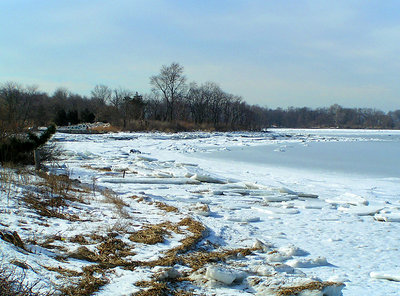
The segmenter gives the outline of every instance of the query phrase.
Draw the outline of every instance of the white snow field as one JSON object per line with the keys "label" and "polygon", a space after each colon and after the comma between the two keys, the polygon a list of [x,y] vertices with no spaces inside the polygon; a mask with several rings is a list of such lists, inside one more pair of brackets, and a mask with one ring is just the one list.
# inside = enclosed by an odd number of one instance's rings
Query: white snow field
{"label": "white snow field", "polygon": [[[55,138],[65,150],[58,172],[69,171],[70,177],[100,189],[111,188],[125,203],[125,215],[116,215],[110,204],[104,203],[99,193],[84,204],[75,204],[65,209],[70,215],[79,209],[86,213],[83,221],[73,222],[53,218],[39,225],[36,216],[12,201],[2,190],[0,221],[2,228],[18,232],[23,240],[30,238],[31,233],[56,234],[63,238],[59,244],[78,234],[95,232],[106,236],[111,228],[124,243],[133,244],[117,230],[122,225],[132,233],[149,225],[169,222],[180,227],[180,231],[175,230],[161,243],[150,245],[134,243],[135,254],[127,257],[132,260],[149,261],[162,257],[162,252],[180,245],[180,241],[190,233],[190,227],[178,222],[189,216],[207,227],[207,234],[199,243],[199,249],[221,251],[245,248],[254,250],[251,254],[240,254],[223,262],[208,263],[193,273],[187,265],[178,262],[172,267],[138,266],[131,271],[117,266],[108,275],[109,283],[101,288],[95,295],[129,295],[142,289],[134,283],[150,279],[155,273],[160,278],[173,278],[186,273],[194,282],[181,287],[202,295],[346,295],[400,295],[400,157],[400,131],[360,130],[304,130],[274,129],[265,133],[123,133],[98,135],[56,134]],[[25,272],[29,278],[45,278],[50,283],[60,283],[56,275],[43,267],[65,268],[78,271],[89,263],[80,259],[57,261],[58,249],[48,251],[39,246],[26,244],[29,252],[20,252],[12,245],[0,240],[0,255],[5,259],[14,258],[32,267]],[[151,202],[158,202],[176,207],[180,212],[166,212]],[[285,288],[302,286],[309,288],[285,294],[278,294]],[[67,244],[63,253],[74,252],[80,244]],[[86,246],[95,252],[94,245]]]}

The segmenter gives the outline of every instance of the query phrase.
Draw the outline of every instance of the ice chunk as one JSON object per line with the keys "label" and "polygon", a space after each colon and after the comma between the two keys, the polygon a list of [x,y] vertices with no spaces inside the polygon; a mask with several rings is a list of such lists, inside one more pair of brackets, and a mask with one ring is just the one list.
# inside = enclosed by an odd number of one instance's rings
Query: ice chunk
{"label": "ice chunk", "polygon": [[172,178],[173,176],[173,174],[168,172],[155,172],[154,175],[154,177],[163,178]]}
{"label": "ice chunk", "polygon": [[205,276],[209,279],[216,280],[225,284],[228,285],[232,284],[236,279],[237,277],[237,273],[233,271],[222,268],[221,267],[209,266],[207,269],[206,274]]}
{"label": "ice chunk", "polygon": [[156,160],[158,159],[149,157],[142,155],[137,155],[136,158],[138,160],[149,162],[158,161]]}
{"label": "ice chunk", "polygon": [[400,272],[371,272],[370,275],[371,278],[379,279],[383,279],[393,281],[400,281]]}
{"label": "ice chunk", "polygon": [[188,178],[100,178],[97,182],[104,183],[117,183],[115,184],[122,183],[143,184],[169,184],[173,185],[194,184],[200,184],[200,182],[199,181]]}
{"label": "ice chunk", "polygon": [[373,215],[380,211],[384,207],[372,206],[354,206],[349,208],[345,207],[338,207],[338,210],[348,213],[353,214],[359,216],[364,216]]}
{"label": "ice chunk", "polygon": [[275,269],[270,265],[261,265],[263,266],[259,266],[256,270],[257,274],[263,276],[272,276],[276,274],[277,273]]}
{"label": "ice chunk", "polygon": [[198,215],[204,216],[206,217],[210,215],[210,209],[208,205],[199,202],[192,206],[190,210],[194,213]]}
{"label": "ice chunk", "polygon": [[171,267],[165,268],[161,268],[157,267],[155,271],[156,271],[156,276],[158,280],[176,279],[177,278],[181,276],[180,274],[175,268]]}
{"label": "ice chunk", "polygon": [[238,210],[247,209],[251,208],[251,206],[245,203],[235,203],[237,204],[229,205],[224,205],[225,208],[231,210]]}
{"label": "ice chunk", "polygon": [[304,275],[304,273],[299,270],[296,270],[292,267],[286,264],[280,263],[276,264],[274,266],[275,271],[280,272],[278,273],[295,274]]}
{"label": "ice chunk", "polygon": [[286,246],[279,248],[279,252],[288,256],[307,256],[309,253],[303,250],[296,246],[292,245],[287,245],[289,246]]}
{"label": "ice chunk", "polygon": [[384,222],[400,222],[400,213],[379,213],[374,215],[374,219],[377,221]]}
{"label": "ice chunk", "polygon": [[288,196],[264,196],[263,199],[266,202],[279,202],[288,201],[292,200],[292,198]]}
{"label": "ice chunk", "polygon": [[259,184],[251,183],[248,182],[244,183],[246,187],[246,188],[251,189],[260,189],[264,188],[264,186]]}
{"label": "ice chunk", "polygon": [[285,254],[280,253],[278,252],[274,252],[276,253],[272,253],[268,254],[266,260],[269,262],[283,262],[292,258],[292,257]]}
{"label": "ice chunk", "polygon": [[318,198],[318,195],[314,194],[302,193],[298,193],[298,197],[303,198],[309,198],[314,199]]}
{"label": "ice chunk", "polygon": [[287,214],[292,215],[300,213],[301,212],[297,209],[280,208],[272,207],[258,208],[260,207],[252,207],[252,209],[269,214]]}
{"label": "ice chunk", "polygon": [[265,253],[271,251],[271,249],[273,246],[269,244],[267,244],[257,239],[256,240],[256,241],[253,246],[253,248],[260,250]]}
{"label": "ice chunk", "polygon": [[297,195],[297,193],[285,187],[282,187],[277,190],[281,193],[284,193],[293,195]]}
{"label": "ice chunk", "polygon": [[317,199],[309,199],[305,200],[298,200],[295,204],[296,207],[306,209],[321,209],[328,205],[327,204],[325,201]]}
{"label": "ice chunk", "polygon": [[361,196],[351,193],[346,193],[337,197],[331,198],[324,200],[328,203],[335,204],[346,204],[358,206],[359,205],[368,205],[368,201],[364,198]]}
{"label": "ice chunk", "polygon": [[256,216],[247,216],[233,215],[231,216],[226,216],[225,219],[229,221],[236,222],[247,222],[251,223],[252,222],[256,222],[260,221],[260,217]]}
{"label": "ice chunk", "polygon": [[314,259],[295,259],[289,260],[286,264],[295,268],[310,268],[314,267],[323,266],[329,265],[325,257],[318,257]]}
{"label": "ice chunk", "polygon": [[194,175],[190,178],[201,182],[207,183],[224,184],[228,183],[227,182],[227,181],[221,178],[209,175],[210,174],[202,174],[198,173]]}

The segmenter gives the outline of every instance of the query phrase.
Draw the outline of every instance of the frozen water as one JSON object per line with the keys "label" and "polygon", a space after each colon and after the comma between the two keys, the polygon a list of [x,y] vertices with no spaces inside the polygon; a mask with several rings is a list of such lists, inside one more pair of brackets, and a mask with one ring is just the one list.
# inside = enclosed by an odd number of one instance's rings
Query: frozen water
{"label": "frozen water", "polygon": [[[175,134],[142,133],[111,135],[56,135],[65,150],[64,167],[70,167],[72,177],[84,183],[112,189],[123,198],[134,195],[149,198],[152,202],[162,201],[179,208],[183,215],[192,215],[209,228],[209,243],[229,249],[255,246],[259,250],[242,260],[238,266],[208,266],[200,275],[201,281],[208,272],[208,278],[223,284],[214,286],[210,292],[219,295],[274,295],[271,289],[283,285],[300,285],[316,278],[346,280],[342,295],[398,295],[399,283],[395,281],[399,274],[387,270],[400,270],[399,248],[400,224],[400,179],[398,151],[400,140],[400,131],[275,130],[270,133],[182,133]],[[139,260],[160,257],[160,252],[178,244],[183,235],[171,235],[166,243],[139,249],[144,252],[136,255]],[[104,223],[115,223],[113,213],[108,209],[87,205],[87,212],[97,217],[96,222],[82,224],[82,228],[92,230]],[[171,214],[160,216],[153,207],[143,205],[138,211],[137,228],[143,223],[156,223],[177,218]],[[110,289],[121,285],[121,291],[128,292],[132,284],[126,271],[116,270],[112,284],[101,291],[99,295],[113,295]],[[1,223],[11,225],[17,220],[6,215],[7,204],[2,202]],[[339,296],[343,286],[325,287],[323,294]],[[240,285],[235,280],[242,277],[244,270],[252,270],[262,278],[247,277]],[[135,281],[149,278],[151,274],[149,270],[137,269]],[[54,231],[69,232],[70,225],[60,223]],[[7,252],[23,261],[25,257],[9,248],[4,248]],[[306,291],[301,295],[322,295],[319,291]],[[142,154],[128,153],[131,149],[139,150]],[[83,263],[76,263],[75,269],[79,270]],[[50,254],[46,260],[57,266],[50,258]],[[35,270],[40,270],[39,264],[34,265]]]}

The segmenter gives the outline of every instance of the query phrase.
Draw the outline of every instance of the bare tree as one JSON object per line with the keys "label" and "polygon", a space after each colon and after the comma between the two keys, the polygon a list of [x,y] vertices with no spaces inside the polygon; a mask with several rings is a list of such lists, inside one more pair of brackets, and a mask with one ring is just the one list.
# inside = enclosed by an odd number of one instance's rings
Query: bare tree
{"label": "bare tree", "polygon": [[176,102],[184,97],[184,93],[187,87],[186,84],[186,78],[183,74],[183,66],[177,63],[173,63],[169,66],[163,65],[161,69],[159,74],[151,77],[150,80],[150,84],[153,86],[152,91],[157,93],[161,93],[162,97],[166,104],[166,109],[165,119],[170,121],[174,120],[174,109]]}
{"label": "bare tree", "polygon": [[53,94],[53,98],[60,100],[67,100],[70,95],[70,91],[66,88],[62,87],[58,87],[54,92]]}
{"label": "bare tree", "polygon": [[23,115],[23,108],[24,91],[23,86],[19,84],[14,82],[5,82],[0,89],[0,102],[2,109],[3,116],[2,117],[3,120],[7,121],[7,124],[12,125],[15,127],[24,124],[21,122],[24,116]]}
{"label": "bare tree", "polygon": [[114,89],[114,94],[112,97],[111,102],[119,118],[122,119],[123,123],[123,128],[125,129],[131,113],[131,98],[133,95],[132,91],[131,91],[127,89],[120,88],[118,89]]}
{"label": "bare tree", "polygon": [[101,85],[96,85],[92,91],[91,92],[91,97],[92,99],[97,101],[102,104],[107,104],[111,102],[112,92],[112,90],[107,86],[100,84]]}

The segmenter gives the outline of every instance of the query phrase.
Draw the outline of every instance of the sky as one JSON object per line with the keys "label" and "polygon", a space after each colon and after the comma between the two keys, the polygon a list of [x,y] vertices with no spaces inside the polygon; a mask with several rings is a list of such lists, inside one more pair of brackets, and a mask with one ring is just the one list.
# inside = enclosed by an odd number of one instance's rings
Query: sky
{"label": "sky", "polygon": [[173,61],[183,65],[185,74],[189,82],[194,81],[200,84],[210,81],[217,83],[225,91],[242,97],[248,103],[272,108],[303,107],[327,107],[336,103],[345,107],[377,108],[386,111],[400,109],[400,1],[394,0],[330,0],[281,0],[277,1],[263,0],[169,0],[126,1],[84,0],[2,0],[0,4],[0,83],[12,81],[25,85],[35,85],[50,94],[58,87],[64,87],[72,92],[87,96],[98,83],[114,88],[125,88],[142,93],[150,93],[149,77],[158,74],[162,65],[170,65]]}

